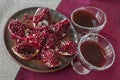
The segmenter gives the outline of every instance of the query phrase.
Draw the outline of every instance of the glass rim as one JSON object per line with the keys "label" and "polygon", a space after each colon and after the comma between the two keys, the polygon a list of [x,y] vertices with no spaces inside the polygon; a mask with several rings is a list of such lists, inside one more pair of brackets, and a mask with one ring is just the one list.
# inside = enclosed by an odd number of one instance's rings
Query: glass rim
{"label": "glass rim", "polygon": [[[109,68],[110,67],[111,67],[115,60],[115,52],[113,47],[111,43],[110,44],[110,40],[109,42],[108,39],[99,34],[95,33],[89,33],[81,37],[80,41],[78,43],[78,54],[80,57],[80,59],[83,63],[84,64],[91,67],[90,68],[90,69],[99,70],[104,70]],[[113,51],[113,59],[109,65],[107,66],[98,67],[93,65],[86,60],[83,56],[80,49],[81,43],[81,42],[83,39],[84,38],[90,35],[94,35],[98,36],[102,38],[109,44]]]}
{"label": "glass rim", "polygon": [[[79,27],[84,28],[82,29],[87,29],[91,30],[96,29],[100,29],[104,27],[104,26],[101,25],[105,25],[107,21],[107,16],[105,12],[99,8],[91,6],[83,6],[78,8],[77,8],[73,10],[70,17],[71,17],[71,21],[74,22],[72,23]],[[86,9],[84,8],[89,8],[97,10],[103,13],[105,21],[104,19],[104,22],[102,24],[95,27],[87,27],[79,25],[72,19],[74,13],[79,10]]]}

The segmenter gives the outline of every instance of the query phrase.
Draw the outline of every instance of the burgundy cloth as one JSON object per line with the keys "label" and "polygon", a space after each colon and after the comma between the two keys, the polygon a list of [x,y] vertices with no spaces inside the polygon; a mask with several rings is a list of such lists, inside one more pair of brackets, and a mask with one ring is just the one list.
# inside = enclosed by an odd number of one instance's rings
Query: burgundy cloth
{"label": "burgundy cloth", "polygon": [[16,77],[16,80],[120,80],[120,75],[119,77],[120,71],[120,60],[119,62],[120,56],[120,25],[120,4],[119,6],[120,1],[118,0],[62,0],[60,4],[57,9],[57,10],[65,15],[69,18],[72,11],[76,8],[83,6],[95,6],[104,10],[107,15],[107,23],[104,28],[100,33],[101,34],[107,38],[112,44],[115,50],[116,56],[115,62],[112,67],[104,71],[100,71],[100,72],[93,71],[89,74],[84,76],[78,74],[72,69],[71,65],[70,65],[64,69],[56,72],[50,73],[40,73],[34,72],[21,68],[18,73]]}

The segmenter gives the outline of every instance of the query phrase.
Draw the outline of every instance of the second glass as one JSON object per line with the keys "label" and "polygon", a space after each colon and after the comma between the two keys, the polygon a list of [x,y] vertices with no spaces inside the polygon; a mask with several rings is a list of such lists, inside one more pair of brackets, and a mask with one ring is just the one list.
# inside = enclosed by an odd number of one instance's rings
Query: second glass
{"label": "second glass", "polygon": [[83,75],[87,74],[92,70],[100,71],[108,69],[110,67],[111,67],[114,62],[115,58],[115,53],[113,48],[110,42],[104,37],[98,34],[94,33],[89,33],[89,34],[82,36],[78,44],[78,54],[76,58],[71,62],[73,69],[79,74]]}

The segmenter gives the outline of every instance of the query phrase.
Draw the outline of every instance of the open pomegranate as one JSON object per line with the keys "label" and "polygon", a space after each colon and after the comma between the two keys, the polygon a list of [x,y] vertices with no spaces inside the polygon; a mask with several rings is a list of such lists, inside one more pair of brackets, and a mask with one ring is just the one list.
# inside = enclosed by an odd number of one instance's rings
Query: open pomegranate
{"label": "open pomegranate", "polygon": [[26,42],[19,44],[13,47],[12,48],[13,52],[18,56],[23,59],[32,59],[37,53],[38,55],[39,50],[34,47],[33,45]]}
{"label": "open pomegranate", "polygon": [[66,41],[64,42],[63,42],[58,52],[59,54],[69,56],[73,55],[77,53],[77,44],[72,41]]}
{"label": "open pomegranate", "polygon": [[44,50],[51,49],[57,49],[58,45],[59,47],[60,41],[56,38],[58,37],[54,34],[49,34],[46,40],[46,42],[43,48]]}
{"label": "open pomegranate", "polygon": [[30,26],[24,23],[20,20],[16,19],[12,19],[9,21],[8,28],[9,30],[12,35],[12,38],[24,40],[32,33],[33,28]]}
{"label": "open pomegranate", "polygon": [[33,23],[35,27],[38,27],[42,25],[47,25],[48,27],[51,23],[51,16],[48,8],[38,8],[35,13],[33,17]]}
{"label": "open pomegranate", "polygon": [[17,38],[25,38],[26,37],[25,34],[24,30],[26,29],[26,26],[23,24],[22,23],[20,20],[17,19],[13,20],[13,19],[9,21],[9,23],[8,28],[12,35],[13,36]]}
{"label": "open pomegranate", "polygon": [[64,38],[62,37],[66,36],[67,31],[68,32],[70,25],[70,21],[68,19],[64,19],[66,20],[63,20],[59,22],[58,22],[54,25],[53,25],[52,29],[55,33],[57,37],[58,36],[59,39]]}
{"label": "open pomegranate", "polygon": [[48,50],[42,52],[41,54],[41,58],[44,64],[49,67],[51,68],[60,66],[61,64],[61,60],[60,62],[59,58],[57,58],[56,54],[55,56],[56,52],[52,49],[48,49]]}

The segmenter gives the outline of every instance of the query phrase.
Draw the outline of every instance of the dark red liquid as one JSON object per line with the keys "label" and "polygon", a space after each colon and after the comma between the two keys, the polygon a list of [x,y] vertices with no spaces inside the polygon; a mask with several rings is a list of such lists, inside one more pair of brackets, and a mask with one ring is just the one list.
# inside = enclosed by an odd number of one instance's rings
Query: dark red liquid
{"label": "dark red liquid", "polygon": [[95,66],[100,67],[101,67],[105,64],[106,60],[105,55],[105,51],[100,44],[97,43],[93,41],[86,41],[82,43],[80,47],[81,51],[82,54],[85,59],[90,63]]}
{"label": "dark red liquid", "polygon": [[97,27],[98,25],[98,21],[94,15],[84,10],[80,10],[76,11],[73,15],[73,19],[75,23],[81,26],[88,27]]}

